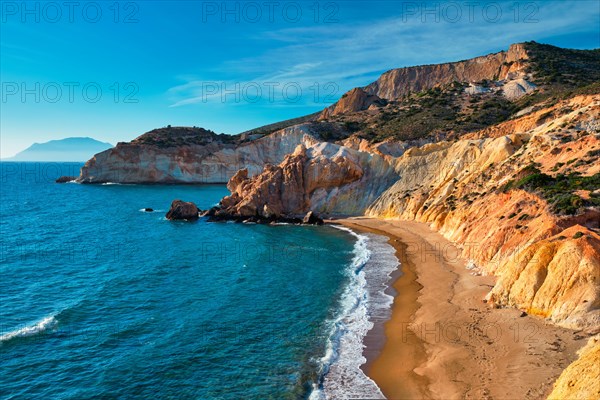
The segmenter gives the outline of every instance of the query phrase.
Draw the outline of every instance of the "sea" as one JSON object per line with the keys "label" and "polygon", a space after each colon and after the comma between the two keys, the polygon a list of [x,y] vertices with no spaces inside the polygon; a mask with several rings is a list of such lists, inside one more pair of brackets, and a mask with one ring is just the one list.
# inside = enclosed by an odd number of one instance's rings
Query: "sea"
{"label": "sea", "polygon": [[328,399],[385,398],[377,386],[362,370],[365,334],[388,319],[393,299],[388,290],[399,263],[385,237],[355,232],[342,227],[278,225],[169,221],[164,216],[174,198],[195,202],[202,210],[214,206],[228,191],[224,185],[151,185],[54,183],[60,175],[78,175],[81,163],[27,163],[1,162],[0,171],[0,398],[117,399]]}

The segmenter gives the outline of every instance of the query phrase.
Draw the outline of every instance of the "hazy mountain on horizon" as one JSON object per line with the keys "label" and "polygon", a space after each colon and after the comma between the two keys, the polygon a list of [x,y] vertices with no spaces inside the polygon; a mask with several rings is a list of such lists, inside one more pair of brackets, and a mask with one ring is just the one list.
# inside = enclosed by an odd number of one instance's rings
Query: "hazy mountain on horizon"
{"label": "hazy mountain on horizon", "polygon": [[79,161],[83,162],[88,160],[97,153],[115,147],[111,144],[106,142],[101,142],[89,137],[71,137],[40,143],[35,143],[26,149],[9,158],[1,159],[4,161]]}

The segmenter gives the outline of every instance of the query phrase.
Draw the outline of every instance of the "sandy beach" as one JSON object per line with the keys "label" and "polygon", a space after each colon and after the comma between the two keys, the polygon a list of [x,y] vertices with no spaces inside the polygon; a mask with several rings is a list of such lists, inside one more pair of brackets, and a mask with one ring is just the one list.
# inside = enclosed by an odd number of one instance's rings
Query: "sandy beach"
{"label": "sandy beach", "polygon": [[524,315],[517,309],[492,309],[482,300],[494,282],[494,277],[476,275],[466,268],[466,261],[458,257],[459,252],[454,245],[423,223],[358,217],[334,221],[353,229],[373,232],[388,236],[401,262],[402,273],[394,282],[393,287],[396,291],[391,318],[381,330],[374,329],[367,337],[365,355],[368,361],[364,368],[366,372],[379,386],[387,399],[541,399],[548,395],[555,380],[566,366],[576,358],[576,351],[586,343],[585,334],[551,325],[541,319]]}

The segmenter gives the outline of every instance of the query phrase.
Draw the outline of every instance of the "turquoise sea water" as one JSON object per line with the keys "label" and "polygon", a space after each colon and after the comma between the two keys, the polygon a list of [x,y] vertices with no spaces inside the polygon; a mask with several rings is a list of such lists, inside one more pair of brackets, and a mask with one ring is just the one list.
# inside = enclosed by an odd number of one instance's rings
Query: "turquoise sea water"
{"label": "turquoise sea water", "polygon": [[[76,175],[80,164],[1,163],[0,222],[1,247],[0,288],[0,398],[145,398],[252,399],[306,398],[324,388],[329,367],[340,357],[343,319],[365,301],[348,290],[360,290],[359,273],[368,258],[362,237],[330,227],[271,226],[198,222],[171,222],[163,217],[173,199],[193,201],[201,208],[209,208],[228,192],[224,186],[99,185],[55,184],[54,179],[61,175]],[[140,211],[147,206],[157,211],[150,213]]]}

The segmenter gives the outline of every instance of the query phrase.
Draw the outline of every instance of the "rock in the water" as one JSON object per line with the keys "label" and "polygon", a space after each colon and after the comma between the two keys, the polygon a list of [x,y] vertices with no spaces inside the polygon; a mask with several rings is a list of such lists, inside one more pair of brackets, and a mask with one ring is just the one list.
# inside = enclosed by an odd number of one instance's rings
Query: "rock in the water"
{"label": "rock in the water", "polygon": [[147,212],[152,212],[155,211],[151,208],[145,208],[144,211]]}
{"label": "rock in the water", "polygon": [[56,183],[67,183],[72,181],[76,179],[77,179],[77,177],[69,176],[62,176],[55,180]]}
{"label": "rock in the water", "polygon": [[196,205],[192,202],[187,202],[180,200],[174,200],[171,205],[170,210],[166,213],[166,218],[170,220],[197,220],[199,217],[199,211]]}
{"label": "rock in the water", "polygon": [[305,224],[317,225],[321,225],[323,224],[323,220],[317,215],[311,211],[309,211],[304,217],[302,223]]}

